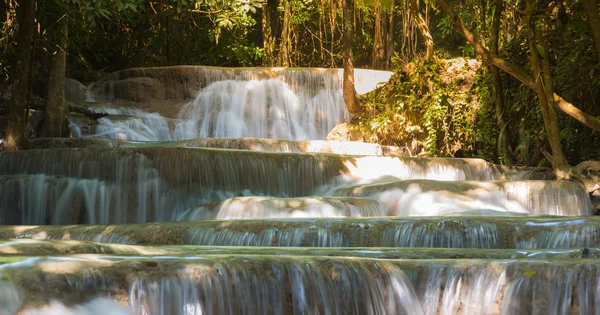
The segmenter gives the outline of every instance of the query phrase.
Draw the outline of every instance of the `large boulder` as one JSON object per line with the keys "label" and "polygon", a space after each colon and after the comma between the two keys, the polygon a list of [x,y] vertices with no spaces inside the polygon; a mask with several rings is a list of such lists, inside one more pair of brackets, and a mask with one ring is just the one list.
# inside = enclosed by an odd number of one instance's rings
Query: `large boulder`
{"label": "large boulder", "polygon": [[136,102],[142,102],[149,101],[153,99],[164,99],[165,91],[164,87],[158,79],[149,77],[136,77],[130,78],[113,82],[114,96],[116,98]]}
{"label": "large boulder", "polygon": [[[186,100],[193,99],[200,90],[213,82],[223,80],[234,78],[234,70],[225,68],[206,67],[198,66],[174,66],[172,67],[136,68],[118,71],[110,74],[94,84],[93,91],[99,101],[125,100],[135,102],[146,102],[150,100]],[[133,91],[125,91],[129,89]]]}
{"label": "large boulder", "polygon": [[582,183],[590,195],[592,203],[596,209],[596,214],[600,214],[600,161],[584,161],[579,164],[573,168],[573,170],[576,180]]}
{"label": "large boulder", "polygon": [[69,78],[65,78],[64,89],[65,96],[66,100],[76,103],[80,103],[85,101],[88,99],[89,91],[87,86],[80,82],[74,79]]}
{"label": "large boulder", "polygon": [[365,140],[359,132],[353,131],[349,124],[344,122],[337,125],[330,131],[326,138],[327,140],[338,141],[363,141]]}

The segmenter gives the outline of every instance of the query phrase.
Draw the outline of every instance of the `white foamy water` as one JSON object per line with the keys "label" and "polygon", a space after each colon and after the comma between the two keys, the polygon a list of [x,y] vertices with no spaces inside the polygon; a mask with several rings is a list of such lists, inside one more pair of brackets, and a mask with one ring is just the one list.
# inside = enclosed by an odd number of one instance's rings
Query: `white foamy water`
{"label": "white foamy water", "polygon": [[22,314],[27,315],[134,315],[135,313],[130,310],[124,308],[110,299],[104,298],[97,298],[87,303],[70,307],[67,307],[57,301],[53,301],[47,307],[26,311]]}
{"label": "white foamy water", "polygon": [[[152,141],[168,141],[215,137],[233,138],[246,137],[291,140],[306,140],[325,139],[326,135],[339,123],[350,118],[343,99],[340,77],[336,71],[325,71],[310,69],[282,71],[275,77],[260,79],[256,79],[264,74],[264,70],[260,69],[254,71],[246,70],[235,78],[229,73],[207,74],[207,85],[199,91],[195,99],[182,107],[176,120],[156,114],[129,108],[119,108],[98,107],[94,110],[112,115],[97,120],[99,124],[92,133],[93,136],[125,140]],[[102,98],[110,100],[115,99],[114,90],[109,89],[108,94]],[[81,135],[81,124],[74,123],[75,135]]]}
{"label": "white foamy water", "polygon": [[566,181],[543,181],[539,180],[517,181],[491,181],[485,182],[463,181],[407,180],[400,181],[393,178],[385,178],[375,182],[352,186],[344,183],[336,185],[329,185],[323,195],[338,196],[359,197],[373,199],[379,201],[389,216],[430,216],[452,214],[482,210],[498,213],[574,216],[592,215],[592,206],[590,198],[584,188],[577,183]]}
{"label": "white foamy water", "polygon": [[215,219],[219,220],[240,219],[297,218],[338,217],[359,217],[380,216],[385,215],[377,201],[354,198],[321,198],[315,197],[293,198],[251,197],[239,197],[237,198],[231,198],[218,203],[200,207],[184,214],[180,219],[183,220],[206,220]]}
{"label": "white foamy water", "polygon": [[416,187],[412,187],[405,190],[394,189],[380,193],[375,198],[381,202],[387,211],[386,215],[393,216],[434,216],[467,212],[471,210],[479,210],[483,209],[501,212],[508,212],[524,214],[529,214],[528,210],[515,201],[507,199],[502,192],[487,192],[475,197],[470,197],[464,196],[460,198],[440,192],[430,191],[423,191]]}

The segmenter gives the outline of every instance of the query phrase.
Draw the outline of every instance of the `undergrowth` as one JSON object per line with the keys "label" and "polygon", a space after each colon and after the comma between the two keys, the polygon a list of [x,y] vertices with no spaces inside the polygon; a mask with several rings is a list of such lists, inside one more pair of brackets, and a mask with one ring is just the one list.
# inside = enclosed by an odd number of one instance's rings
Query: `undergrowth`
{"label": "undergrowth", "polygon": [[486,132],[482,133],[476,126],[482,127],[476,119],[488,117],[478,112],[482,111],[475,86],[480,62],[459,58],[449,60],[436,60],[428,63],[421,59],[416,59],[409,63],[400,65],[395,69],[394,74],[386,85],[362,97],[363,114],[355,119],[350,126],[354,134],[359,133],[364,140],[385,145],[406,146],[413,155],[442,156],[477,156],[476,143],[483,137],[489,137]]}

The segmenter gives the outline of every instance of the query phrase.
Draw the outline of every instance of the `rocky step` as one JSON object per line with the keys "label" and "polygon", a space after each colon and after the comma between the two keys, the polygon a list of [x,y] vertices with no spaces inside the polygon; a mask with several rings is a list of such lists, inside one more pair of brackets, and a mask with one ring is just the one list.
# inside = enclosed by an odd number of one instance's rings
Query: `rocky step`
{"label": "rocky step", "polygon": [[363,198],[343,197],[307,197],[285,198],[263,197],[237,197],[214,203],[209,202],[245,193],[241,192],[215,191],[209,194],[207,188],[185,194],[186,189],[171,188],[155,180],[140,183],[135,185],[90,179],[40,175],[8,175],[0,176],[0,224],[60,224],[99,223],[109,224],[136,223],[198,219],[286,218],[297,217],[349,217],[382,216],[386,214],[378,201]]}
{"label": "rocky step", "polygon": [[406,180],[349,187],[334,188],[327,195],[354,197],[366,197],[378,200],[386,211],[386,215],[393,216],[438,215],[456,212],[466,209],[486,209],[543,215],[567,215],[576,216],[593,214],[594,209],[588,193],[581,184],[569,181],[552,181],[532,180],[510,181],[445,181],[423,180]]}
{"label": "rocky step", "polygon": [[600,247],[600,218],[593,217],[577,218],[535,217],[474,217],[463,216],[457,217],[368,218],[320,219],[239,220],[231,221],[193,221],[119,225],[26,226],[0,226],[0,239],[22,238],[45,239],[64,239],[87,240],[105,243],[138,244],[162,244],[169,245],[186,244],[224,246],[269,246],[336,247],[435,247],[458,248],[517,248],[521,249],[550,248],[579,248]]}
{"label": "rocky step", "polygon": [[579,216],[593,214],[590,198],[580,185],[570,182],[546,181],[466,182],[451,182],[416,180],[343,188],[335,184],[318,189],[317,193],[339,195],[332,197],[320,197],[316,196],[287,198],[259,196],[239,197],[234,196],[257,194],[249,190],[237,191],[234,184],[228,189],[217,190],[215,186],[170,185],[150,171],[135,179],[105,180],[43,175],[0,175],[0,224],[112,224],[191,220],[198,219],[251,219],[309,217],[345,217],[455,215],[524,215],[535,214]]}
{"label": "rocky step", "polygon": [[15,257],[26,256],[88,254],[145,256],[175,256],[188,257],[210,255],[227,255],[306,256],[349,257],[387,259],[521,259],[525,258],[548,259],[593,258],[600,258],[600,248],[546,249],[475,249],[453,248],[390,248],[364,247],[360,248],[287,247],[220,246],[176,245],[138,245],[110,244],[87,241],[67,240],[12,239],[0,242],[0,260],[13,261]]}
{"label": "rocky step", "polygon": [[385,216],[385,210],[380,205],[378,201],[363,198],[341,197],[324,197],[313,196],[309,197],[286,198],[264,197],[237,197],[199,207],[181,215],[179,219],[186,220],[203,220],[258,219],[297,218],[340,217],[376,217]]}
{"label": "rocky step", "polygon": [[127,307],[134,313],[175,314],[385,314],[594,314],[600,306],[600,302],[596,292],[600,289],[598,264],[595,259],[527,260],[392,260],[334,257],[289,256],[209,256],[189,259],[173,257],[156,258],[90,257],[53,257],[15,258],[0,265],[2,301],[5,310],[22,312],[48,305],[49,301],[59,301],[68,308],[99,297],[111,298],[113,308]]}
{"label": "rocky step", "polygon": [[94,138],[37,138],[30,142],[30,149],[69,148],[105,148],[155,146],[201,148],[215,148],[292,153],[328,153],[348,155],[404,156],[409,155],[402,147],[384,146],[372,143],[348,141],[309,140],[301,141],[249,138],[205,138],[176,141],[160,141],[152,142],[134,141]]}
{"label": "rocky step", "polygon": [[[146,102],[151,99],[166,100],[170,99],[183,100],[195,97],[197,93],[212,83],[225,80],[261,80],[273,78],[279,78],[288,83],[295,89],[301,89],[312,95],[325,88],[340,87],[343,69],[307,68],[249,68],[237,67],[233,68],[201,66],[172,66],[170,67],[135,68],[115,72],[110,74],[94,84],[92,90],[97,100],[110,100],[121,99],[136,102]],[[355,69],[357,93],[363,94],[375,89],[379,83],[388,81],[392,72],[364,69]]]}
{"label": "rocky step", "polygon": [[137,178],[140,172],[152,169],[170,183],[199,183],[221,180],[238,181],[240,188],[254,188],[248,181],[259,183],[263,186],[269,186],[269,181],[278,180],[279,184],[299,182],[310,187],[311,192],[318,185],[329,183],[335,177],[343,176],[364,181],[371,181],[383,178],[409,179],[464,180],[493,180],[508,179],[501,168],[480,159],[436,158],[358,156],[348,156],[319,153],[282,153],[202,148],[184,148],[155,146],[151,147],[110,149],[90,148],[14,151],[0,153],[0,174],[43,174],[87,178],[111,179],[120,178]]}

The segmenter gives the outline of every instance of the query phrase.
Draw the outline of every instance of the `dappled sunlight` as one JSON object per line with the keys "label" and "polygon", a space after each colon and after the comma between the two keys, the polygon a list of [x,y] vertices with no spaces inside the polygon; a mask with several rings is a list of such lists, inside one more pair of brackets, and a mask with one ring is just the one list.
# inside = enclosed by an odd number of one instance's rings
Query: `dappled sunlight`
{"label": "dappled sunlight", "polygon": [[368,197],[379,201],[390,211],[387,215],[438,215],[475,210],[488,210],[491,216],[498,211],[516,214],[561,215],[585,215],[590,213],[591,207],[589,198],[580,185],[569,182],[561,183],[553,181],[492,181],[486,182],[458,181],[405,180],[374,183],[347,187],[341,186],[331,190],[330,194],[336,196]]}
{"label": "dappled sunlight", "polygon": [[[139,119],[120,120],[100,119],[94,136],[125,140],[168,141],[210,137],[252,137],[293,140],[324,139],[329,131],[339,123],[348,120],[349,116],[341,92],[341,83],[333,73],[303,69],[268,69],[265,76],[265,69],[247,69],[239,71],[235,77],[221,73],[212,73],[214,69],[197,68],[202,72],[206,72],[207,80],[206,85],[197,94],[195,100],[182,106],[179,116],[180,121],[172,121],[157,113],[140,112],[135,114]],[[98,112],[111,111],[114,109],[101,107]],[[102,98],[115,99],[110,93]]]}
{"label": "dappled sunlight", "polygon": [[34,309],[30,309],[25,312],[26,315],[55,315],[59,314],[64,315],[101,315],[105,314],[118,315],[135,315],[132,311],[123,307],[111,299],[107,298],[96,298],[86,303],[67,307],[58,301],[52,301],[46,306]]}
{"label": "dappled sunlight", "polygon": [[[117,270],[99,266],[91,269],[80,269],[69,260],[54,263],[66,265],[43,271],[57,286],[67,282],[82,286],[82,297],[95,298],[109,296],[136,313],[141,310],[169,308],[171,314],[189,314],[190,307],[196,310],[213,310],[208,314],[223,314],[227,309],[242,312],[249,306],[256,311],[250,314],[264,314],[276,307],[286,314],[285,302],[288,296],[304,295],[307,299],[290,301],[297,307],[322,311],[330,307],[351,306],[366,314],[375,309],[383,309],[405,314],[455,314],[461,311],[483,315],[486,311],[521,306],[533,293],[553,303],[540,305],[547,310],[568,305],[560,297],[579,285],[582,290],[580,300],[596,290],[600,283],[595,275],[584,285],[578,280],[585,274],[598,272],[597,266],[588,262],[540,260],[439,259],[435,260],[373,259],[350,257],[316,257],[300,255],[287,255],[278,257],[259,255],[225,255],[174,259],[127,258],[116,264]],[[113,310],[118,311],[117,304],[103,306],[102,311]],[[20,278],[23,270],[17,268],[11,282]],[[120,274],[132,266],[137,266],[125,278]],[[582,302],[583,311],[593,310],[594,306]],[[66,273],[67,277],[53,277],[57,271]],[[374,292],[384,292],[366,299],[362,298]],[[269,295],[269,303],[262,303],[264,294]],[[159,268],[164,272],[158,275],[150,275]],[[532,281],[530,286],[519,286],[524,281]],[[56,292],[48,298],[59,297],[60,293]],[[67,309],[79,309],[74,304]],[[26,282],[24,288],[34,285]],[[14,288],[8,292],[19,292]]]}
{"label": "dappled sunlight", "polygon": [[354,198],[329,198],[313,197],[291,198],[257,197],[239,197],[225,200],[221,202],[200,207],[186,215],[185,220],[218,219],[218,220],[241,219],[295,218],[326,217],[350,217],[379,216],[384,215],[376,201]]}
{"label": "dappled sunlight", "polygon": [[[98,314],[216,315],[225,314],[366,314],[496,314],[562,313],[600,314],[600,267],[594,259],[600,258],[600,217],[592,217],[592,202],[586,189],[575,182],[514,180],[531,177],[527,168],[497,166],[477,158],[411,157],[407,148],[359,142],[322,140],[340,135],[339,129],[327,136],[336,125],[350,119],[342,91],[342,70],[321,68],[232,68],[183,66],[179,67],[128,69],[109,75],[91,87],[99,103],[85,107],[103,114],[86,113],[70,122],[75,134],[91,138],[35,139],[33,150],[0,152],[0,295],[0,313],[85,315]],[[355,90],[361,95],[390,79],[392,72],[355,69]],[[458,72],[480,65],[463,59],[447,70]],[[390,98],[381,110],[397,111],[397,99]]]}
{"label": "dappled sunlight", "polygon": [[20,234],[26,233],[28,231],[33,230],[39,228],[39,226],[14,226],[13,228],[12,226],[13,233],[17,235]]}
{"label": "dappled sunlight", "polygon": [[71,275],[76,275],[80,273],[90,267],[90,262],[94,261],[93,262],[95,267],[108,266],[112,264],[111,262],[105,260],[99,259],[93,259],[93,257],[79,258],[75,256],[68,258],[63,258],[57,261],[49,260],[40,262],[36,264],[39,269],[43,272],[52,274]]}

